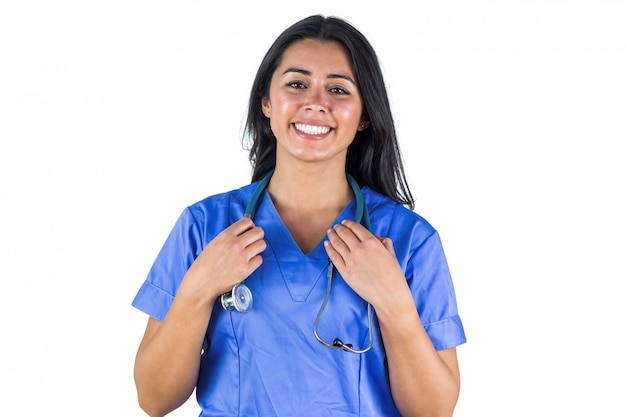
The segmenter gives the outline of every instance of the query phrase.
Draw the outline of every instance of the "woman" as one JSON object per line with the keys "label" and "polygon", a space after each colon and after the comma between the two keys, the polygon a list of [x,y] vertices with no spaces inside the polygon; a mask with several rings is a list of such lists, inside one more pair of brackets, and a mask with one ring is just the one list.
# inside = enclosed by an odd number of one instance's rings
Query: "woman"
{"label": "woman", "polygon": [[[405,179],[387,95],[375,52],[360,32],[342,19],[311,16],[296,23],[279,36],[263,59],[252,88],[246,131],[252,142],[250,157],[253,168],[253,184],[211,197],[185,208],[132,304],[151,316],[136,357],[135,376],[140,406],[151,416],[162,416],[182,405],[195,389],[202,416],[395,416],[452,416],[459,392],[460,379],[455,347],[466,342],[446,261],[436,229],[412,211],[413,200]],[[244,280],[251,294],[221,296]],[[246,308],[251,296],[254,303],[245,314],[236,310]]]}

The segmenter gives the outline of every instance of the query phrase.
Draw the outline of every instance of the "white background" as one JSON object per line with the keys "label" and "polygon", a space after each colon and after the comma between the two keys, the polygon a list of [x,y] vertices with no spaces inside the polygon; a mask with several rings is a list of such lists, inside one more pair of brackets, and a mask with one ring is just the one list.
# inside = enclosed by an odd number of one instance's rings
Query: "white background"
{"label": "white background", "polygon": [[[352,21],[372,41],[384,69],[407,170],[419,212],[440,231],[452,271],[468,343],[458,348],[463,383],[455,417],[520,416],[624,416],[623,282],[626,277],[625,245],[626,33],[625,1],[317,1],[1,1],[0,19],[0,416],[143,416],[136,403],[132,371],[134,355],[148,318],[130,305],[164,239],[184,207],[208,195],[249,183],[250,167],[240,141],[249,90],[260,60],[275,37],[294,21],[313,13],[338,15]],[[192,416],[199,413],[193,399],[171,415]]]}

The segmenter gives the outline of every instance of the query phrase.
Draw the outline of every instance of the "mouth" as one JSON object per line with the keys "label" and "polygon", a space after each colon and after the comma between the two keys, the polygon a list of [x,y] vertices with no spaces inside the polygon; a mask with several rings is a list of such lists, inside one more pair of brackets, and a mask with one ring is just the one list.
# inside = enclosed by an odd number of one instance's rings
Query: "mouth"
{"label": "mouth", "polygon": [[324,135],[328,133],[331,129],[331,128],[327,126],[319,126],[300,123],[295,123],[294,126],[296,130],[305,134],[310,135]]}

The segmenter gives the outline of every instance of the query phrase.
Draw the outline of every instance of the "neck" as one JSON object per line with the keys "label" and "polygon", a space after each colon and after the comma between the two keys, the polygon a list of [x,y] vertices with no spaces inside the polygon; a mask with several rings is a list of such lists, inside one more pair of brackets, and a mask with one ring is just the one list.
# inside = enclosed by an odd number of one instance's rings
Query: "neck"
{"label": "neck", "polygon": [[294,168],[283,168],[277,167],[268,186],[268,190],[277,208],[285,208],[312,211],[323,209],[332,209],[339,212],[355,197],[348,183],[344,166],[339,169],[320,169],[316,167],[309,169],[300,167]]}

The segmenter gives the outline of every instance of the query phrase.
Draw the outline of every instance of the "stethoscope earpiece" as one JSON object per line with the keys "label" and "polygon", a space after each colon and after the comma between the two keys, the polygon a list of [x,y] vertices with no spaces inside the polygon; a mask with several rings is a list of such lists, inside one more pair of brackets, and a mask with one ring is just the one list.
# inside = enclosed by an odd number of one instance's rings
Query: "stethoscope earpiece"
{"label": "stethoscope earpiece", "polygon": [[252,307],[253,299],[250,289],[244,283],[240,283],[233,286],[232,290],[221,295],[221,303],[224,310],[230,311],[235,310],[241,313],[245,313]]}

